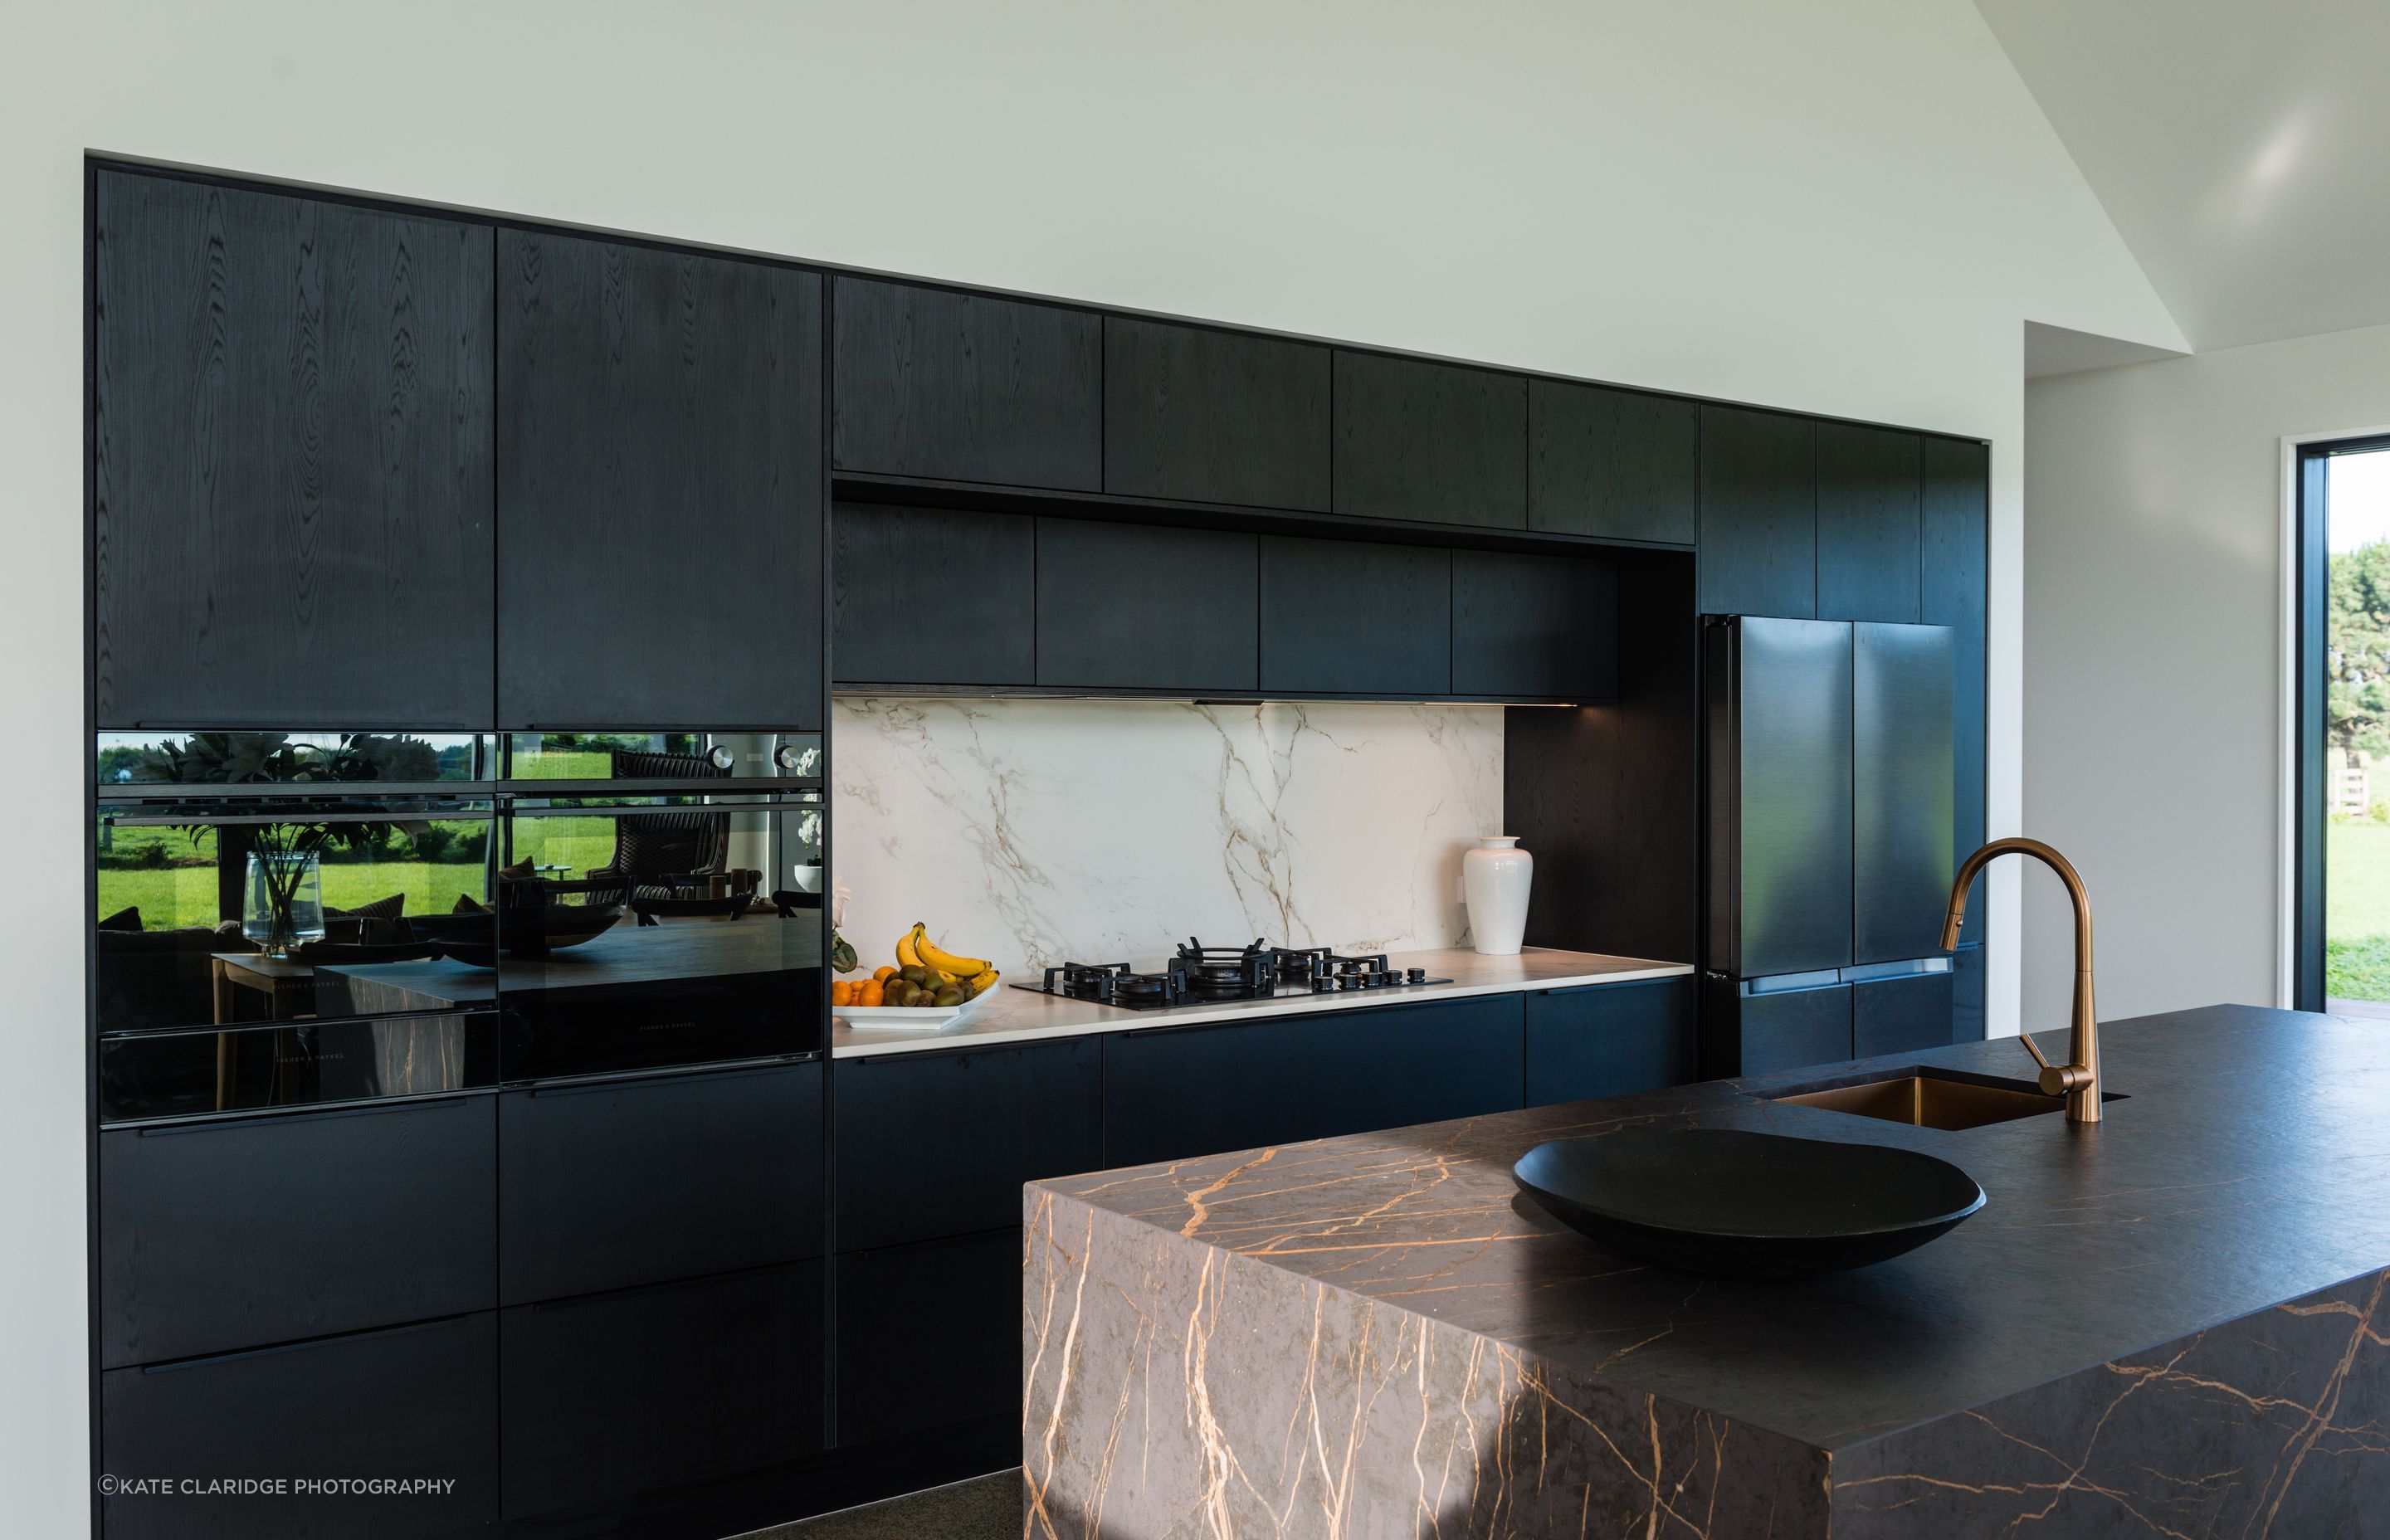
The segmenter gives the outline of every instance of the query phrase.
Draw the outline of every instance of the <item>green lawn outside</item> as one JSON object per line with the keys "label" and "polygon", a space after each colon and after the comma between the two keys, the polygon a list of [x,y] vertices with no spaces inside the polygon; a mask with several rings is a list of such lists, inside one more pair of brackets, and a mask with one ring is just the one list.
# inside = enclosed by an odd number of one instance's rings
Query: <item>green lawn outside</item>
{"label": "green lawn outside", "polygon": [[2390,1001],[2390,824],[2332,819],[2326,828],[2326,993],[2329,997]]}

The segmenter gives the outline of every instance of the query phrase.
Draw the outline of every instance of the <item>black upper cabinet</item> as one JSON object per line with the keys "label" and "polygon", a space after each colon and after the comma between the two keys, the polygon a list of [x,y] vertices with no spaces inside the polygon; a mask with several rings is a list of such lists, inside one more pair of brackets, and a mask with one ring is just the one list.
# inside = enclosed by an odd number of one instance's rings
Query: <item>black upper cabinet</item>
{"label": "black upper cabinet", "polygon": [[1257,683],[1257,541],[1250,533],[1043,518],[1037,520],[1035,674],[1039,686],[1165,690],[1187,689],[1253,690]]}
{"label": "black upper cabinet", "polygon": [[498,705],[502,727],[818,727],[822,718],[819,600],[822,550],[819,276],[785,267],[509,229],[500,235]]}
{"label": "black upper cabinet", "polygon": [[1817,614],[1819,619],[1913,623],[1920,619],[1921,441],[1916,434],[1823,421],[1817,426]]}
{"label": "black upper cabinet", "polygon": [[1698,484],[1699,406],[1688,400],[1541,379],[1530,383],[1529,526],[1535,530],[1606,538],[1690,545],[1695,537]]}
{"label": "black upper cabinet", "polygon": [[[1954,846],[1960,858],[1983,843],[1985,836],[1985,636],[1989,449],[1985,443],[1930,437],[1924,441],[1922,620],[1952,628],[1954,665]],[[1983,903],[1971,905],[1961,939],[1981,940]]]}
{"label": "black upper cabinet", "polygon": [[1439,548],[1270,536],[1260,545],[1260,687],[1266,692],[1441,695],[1452,688],[1452,553]]}
{"label": "black upper cabinet", "polygon": [[1107,317],[1104,327],[1103,476],[1105,491],[1124,494],[1318,511],[1330,510],[1330,351],[1323,347],[1249,335],[1124,317]]}
{"label": "black upper cabinet", "polygon": [[1333,511],[1347,515],[1511,529],[1526,528],[1527,382],[1522,376],[1385,355],[1339,351],[1334,355]]}
{"label": "black upper cabinet", "polygon": [[93,468],[97,725],[103,728],[179,726],[487,727],[492,714],[491,228],[262,192],[106,171],[96,176]]}
{"label": "black upper cabinet", "polygon": [[1102,321],[1091,313],[907,285],[841,277],[834,288],[834,457],[840,470],[1088,491],[1101,490],[1103,444]]}
{"label": "black upper cabinet", "polygon": [[1576,701],[1611,700],[1617,695],[1617,596],[1615,565],[1603,558],[1455,550],[1452,554],[1452,692],[1464,698],[1505,697]]}
{"label": "black upper cabinet", "polygon": [[1817,611],[1814,424],[1806,417],[1712,405],[1702,408],[1698,606],[1703,613],[1814,618]]}
{"label": "black upper cabinet", "polygon": [[832,512],[832,674],[840,682],[921,684],[959,687],[1034,684],[1034,520],[1026,515],[841,503]]}

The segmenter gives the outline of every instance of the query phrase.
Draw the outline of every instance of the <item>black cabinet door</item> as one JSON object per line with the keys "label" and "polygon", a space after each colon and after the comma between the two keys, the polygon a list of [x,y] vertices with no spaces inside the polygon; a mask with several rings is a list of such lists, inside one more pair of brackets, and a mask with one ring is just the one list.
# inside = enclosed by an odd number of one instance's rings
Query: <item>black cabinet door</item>
{"label": "black cabinet door", "polygon": [[1433,1122],[1517,1108],[1523,1097],[1523,1018],[1521,996],[1510,995],[1421,1005],[1304,1014],[1252,1023],[1124,1033],[1107,1042],[1105,1057],[1105,1166],[1128,1165]]}
{"label": "black cabinet door", "polygon": [[1861,622],[1853,625],[1852,799],[1852,961],[1860,965],[1926,957],[1939,951],[1941,921],[1954,874],[1951,814],[1952,632],[1946,627]]}
{"label": "black cabinet door", "polygon": [[1686,1084],[1697,1077],[1697,1042],[1693,986],[1689,977],[1540,993],[1525,996],[1525,1103],[1532,1106],[1610,1097]]}
{"label": "black cabinet door", "polygon": [[499,1316],[503,1508],[508,1519],[610,1503],[642,1493],[770,1465],[817,1451],[823,1444],[825,1418],[823,1261],[504,1311]]}
{"label": "black cabinet door", "polygon": [[1526,528],[1527,383],[1522,376],[1378,354],[1338,351],[1334,359],[1333,512],[1356,516],[1518,529]]}
{"label": "black cabinet door", "polygon": [[814,1063],[649,1080],[557,1086],[504,1095],[499,1110],[499,1257],[502,1303],[513,1304],[798,1260],[823,1251],[822,1071]]}
{"label": "black cabinet door", "polygon": [[834,1077],[838,1250],[847,1251],[1020,1225],[1023,1183],[1093,1169],[1101,1165],[1100,1041],[1085,1037],[1060,1042],[966,1052],[935,1052],[841,1059]]}
{"label": "black cabinet door", "polygon": [[491,228],[172,179],[103,171],[96,179],[93,464],[96,710],[98,726],[487,727],[492,713]]}
{"label": "black cabinet door", "polygon": [[1814,1065],[1845,1062],[1853,1058],[1854,1028],[1853,985],[1836,983],[1741,996],[1738,1002],[1739,1065],[1705,1066],[1705,1072],[1754,1076]]}
{"label": "black cabinet door", "polygon": [[1452,689],[1452,552],[1431,547],[1270,536],[1260,540],[1260,687],[1264,691],[1319,694],[1444,695]]}
{"label": "black cabinet door", "polygon": [[1983,1041],[1985,1034],[1983,953],[1980,944],[1963,944],[1953,954],[1953,991],[1951,1038],[1953,1042]]}
{"label": "black cabinet door", "polygon": [[494,1104],[479,1097],[102,1133],[99,1161],[99,1300],[102,1360],[109,1366],[160,1361],[484,1309],[495,1303]]}
{"label": "black cabinet door", "polygon": [[1817,524],[1817,614],[1820,619],[1910,622],[1920,620],[1921,442],[1916,434],[1824,421],[1816,428]]}
{"label": "black cabinet door", "polygon": [[1853,1057],[1858,1059],[1947,1046],[1953,1039],[1954,974],[1943,971],[1858,982],[1852,988]]}
{"label": "black cabinet door", "polygon": [[1677,398],[1539,379],[1530,381],[1529,528],[1604,538],[1690,545],[1695,537],[1699,473],[1699,405]]}
{"label": "black cabinet door", "polygon": [[1321,511],[1330,510],[1330,349],[1276,339],[1111,315],[1104,319],[1104,490],[1124,494]]}
{"label": "black cabinet door", "polygon": [[1100,490],[1102,467],[1102,320],[1092,313],[894,283],[843,277],[836,281],[833,395],[835,464],[845,470],[1062,489]]}
{"label": "black cabinet door", "polygon": [[1814,430],[1811,418],[1707,404],[1702,408],[1701,494],[1698,548],[1698,607],[1703,612],[1808,618],[1818,615]]}
{"label": "black cabinet door", "polygon": [[1019,1224],[983,1235],[842,1255],[836,1262],[836,1443],[850,1446],[905,1432],[1020,1409],[1022,1391],[1022,1242]]}
{"label": "black cabinet door", "polygon": [[1744,616],[1709,628],[1704,684],[1712,724],[1709,745],[1709,966],[1744,979],[1843,968],[1850,964],[1853,936],[1853,628],[1849,623]]}
{"label": "black cabinet door", "polygon": [[1575,701],[1608,701],[1617,697],[1618,606],[1615,566],[1605,558],[1457,550],[1452,553],[1452,692],[1464,697],[1508,697]]}
{"label": "black cabinet door", "polygon": [[102,1375],[101,1468],[114,1474],[203,1482],[225,1478],[425,1478],[456,1483],[445,1490],[395,1495],[353,1492],[318,1495],[125,1495],[107,1497],[103,1522],[108,1540],[251,1540],[268,1535],[422,1540],[482,1533],[498,1513],[495,1316],[486,1312],[425,1324],[148,1368],[121,1368]]}
{"label": "black cabinet door", "polygon": [[832,512],[832,673],[840,682],[985,686],[1034,684],[1035,521],[1025,515],[841,503]]}
{"label": "black cabinet door", "polygon": [[819,276],[761,263],[509,229],[499,236],[498,493],[498,709],[503,727],[817,727],[821,721],[819,591],[823,544]]}
{"label": "black cabinet door", "polygon": [[[1985,639],[1989,447],[1984,443],[1929,437],[1924,442],[1922,620],[1952,628],[1954,648],[1954,848],[1960,859],[1981,845],[1985,839]],[[1964,941],[1982,940],[1984,903],[1971,905],[1961,934]]]}
{"label": "black cabinet door", "polygon": [[1044,518],[1037,520],[1035,681],[1041,686],[1173,690],[1190,689],[1252,690],[1257,687],[1257,540],[1250,533]]}

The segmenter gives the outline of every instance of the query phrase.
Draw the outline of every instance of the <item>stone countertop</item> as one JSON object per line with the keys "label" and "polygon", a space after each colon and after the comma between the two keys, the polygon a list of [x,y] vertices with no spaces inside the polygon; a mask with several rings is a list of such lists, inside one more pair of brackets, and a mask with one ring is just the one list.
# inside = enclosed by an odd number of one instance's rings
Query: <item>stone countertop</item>
{"label": "stone countertop", "polygon": [[[1688,1533],[1987,1534],[2051,1510],[2072,1516],[2047,1533],[2108,1533],[2075,1493],[2134,1533],[2220,1533],[2223,1515],[2329,1520],[2350,1491],[2390,1506],[2390,1032],[2384,1025],[2254,1007],[2212,1007],[2104,1027],[2105,1123],[2075,1127],[2053,1113],[1949,1133],[1765,1099],[1768,1091],[1854,1075],[1843,1065],[1037,1183],[1028,1187],[1031,1486],[1048,1509],[1157,1521],[1192,1502],[1240,1512],[1245,1496],[1202,1474],[1232,1453],[1272,1505],[1383,1501],[1385,1534],[1433,1512],[1474,1534],[1488,1481],[1505,1503],[1531,1507],[1565,1486],[1565,1533],[1597,1509]],[[1736,1127],[1922,1149],[1962,1166],[1989,1195],[1983,1213],[1919,1251],[1864,1270],[1789,1283],[1709,1279],[1641,1264],[1573,1233],[1516,1191],[1510,1167],[1538,1142],[1641,1126]],[[1189,1477],[1173,1486],[1158,1444],[1135,1482],[1086,1459],[1088,1426],[1124,1406],[1200,1401]],[[1291,1418],[1378,1472],[1338,1496],[1261,1444]],[[2024,1079],[2032,1068],[2020,1045],[1997,1039],[1880,1060],[1879,1071],[1919,1062]],[[1078,1335],[1065,1383],[1046,1369],[1060,1330]],[[1150,1418],[1127,1437],[1169,1444],[1182,1436]],[[1328,1402],[1376,1395],[1359,1420]],[[1116,1336],[1153,1338],[1131,1362]]]}
{"label": "stone countertop", "polygon": [[993,1046],[1091,1033],[1147,1030],[1513,993],[1691,975],[1690,965],[1554,949],[1528,948],[1513,956],[1490,956],[1458,948],[1388,954],[1389,967],[1420,969],[1452,982],[1338,995],[1294,994],[1263,1000],[1203,1003],[1138,1010],[1064,998],[1004,983],[996,996],[945,1026],[858,1026],[833,1012],[832,1057],[844,1058]]}

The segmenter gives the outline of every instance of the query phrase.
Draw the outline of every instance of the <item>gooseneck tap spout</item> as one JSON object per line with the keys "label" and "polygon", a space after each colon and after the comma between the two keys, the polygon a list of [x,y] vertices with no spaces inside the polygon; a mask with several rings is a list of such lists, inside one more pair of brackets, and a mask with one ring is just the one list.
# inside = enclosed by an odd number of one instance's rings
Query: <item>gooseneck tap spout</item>
{"label": "gooseneck tap spout", "polygon": [[2093,933],[2090,904],[2082,879],[2066,858],[2049,845],[2031,838],[2012,837],[1988,842],[1969,855],[1957,872],[1940,940],[1943,950],[1956,947],[1970,889],[1978,873],[1995,858],[2013,852],[2037,857],[2057,874],[2068,893],[2075,918],[2075,980],[2069,1063],[2053,1066],[2027,1034],[2020,1039],[2040,1068],[2037,1081],[2044,1094],[2065,1096],[2067,1122],[2094,1124],[2101,1120],[2101,1087],[2093,981]]}

